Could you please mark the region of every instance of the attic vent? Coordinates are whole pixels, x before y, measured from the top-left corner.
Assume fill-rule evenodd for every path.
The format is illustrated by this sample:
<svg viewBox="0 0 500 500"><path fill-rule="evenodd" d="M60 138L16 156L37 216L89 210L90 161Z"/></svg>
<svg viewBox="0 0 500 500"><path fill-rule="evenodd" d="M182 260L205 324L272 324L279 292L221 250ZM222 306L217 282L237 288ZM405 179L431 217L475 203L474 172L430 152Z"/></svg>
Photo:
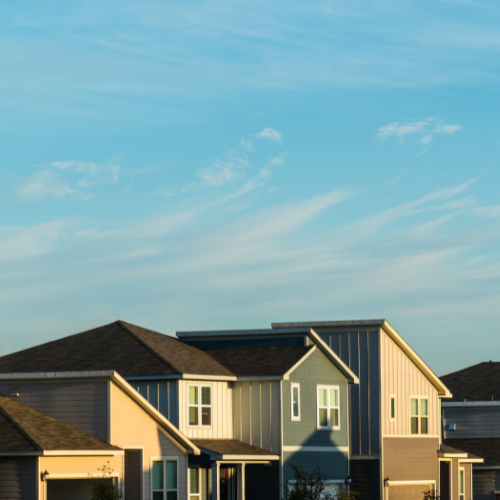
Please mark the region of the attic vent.
<svg viewBox="0 0 500 500"><path fill-rule="evenodd" d="M12 397L18 397L20 396L20 392L19 388L11 388L9 396Z"/></svg>
<svg viewBox="0 0 500 500"><path fill-rule="evenodd" d="M447 430L451 431L455 431L456 429L456 423L450 423L449 425L448 423Z"/></svg>

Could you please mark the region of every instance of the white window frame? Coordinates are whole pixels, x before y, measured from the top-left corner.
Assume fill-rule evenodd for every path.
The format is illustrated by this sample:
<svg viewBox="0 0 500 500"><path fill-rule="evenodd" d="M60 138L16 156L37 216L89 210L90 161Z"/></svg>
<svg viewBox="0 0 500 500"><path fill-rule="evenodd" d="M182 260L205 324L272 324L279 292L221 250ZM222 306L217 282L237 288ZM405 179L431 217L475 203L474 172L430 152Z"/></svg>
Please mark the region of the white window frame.
<svg viewBox="0 0 500 500"><path fill-rule="evenodd" d="M166 500L167 496L166 493L169 491L177 491L177 500L179 500L179 457L175 456L150 456L150 468L149 466L150 473L150 490L151 500L153 497L153 493L160 490L153 490L153 462L162 461L163 463L164 485L163 490L163 494L164 500ZM177 487L175 490L167 488L167 469L166 462L174 462L174 460L177 464L176 470L177 472Z"/></svg>
<svg viewBox="0 0 500 500"><path fill-rule="evenodd" d="M290 390L291 416L291 420L294 421L300 421L301 417L300 406L300 384L298 383L292 383L290 386ZM294 416L293 409L293 392L294 388L298 388L298 416Z"/></svg>
<svg viewBox="0 0 500 500"><path fill-rule="evenodd" d="M394 394L390 394L389 397L389 420L393 422L396 421L396 397ZM394 418L392 415L392 401L394 401Z"/></svg>
<svg viewBox="0 0 500 500"><path fill-rule="evenodd" d="M465 490L466 492L465 481L466 477L465 472L465 468L463 467L459 467L458 478L458 499L461 500L465 500ZM461 485L461 476L463 473L463 482ZM462 485L463 492L461 493L460 491Z"/></svg>
<svg viewBox="0 0 500 500"><path fill-rule="evenodd" d="M317 430L340 430L341 415L340 410L340 387L337 385L317 385ZM327 390L328 406L327 405L328 413L328 420L331 425L330 418L330 409L338 409L339 421L339 426L320 426L320 409L319 402L320 400L319 395L319 391L322 389ZM337 407L330 405L330 390L337 390L338 398L338 405Z"/></svg>
<svg viewBox="0 0 500 500"><path fill-rule="evenodd" d="M211 428L213 424L213 407L212 403L213 399L213 389L212 385L208 384L187 384L187 424L189 428L196 428L200 427L205 428ZM198 387L198 405L193 405L189 403L189 387ZM189 419L189 408L198 406L198 424L190 424ZM207 407L211 409L210 412L210 425L202 425L202 408ZM202 405L202 388L210 388L210 405Z"/></svg>
<svg viewBox="0 0 500 500"><path fill-rule="evenodd" d="M430 434L429 429L430 425L429 406L429 400L428 396L410 395L408 403L409 405L409 432L410 436L429 436ZM418 400L417 409L418 407L418 433L415 434L411 432L411 421L412 417L411 410L411 403L412 399ZM421 424L421 420L423 416L421 415L421 401L426 399L427 403L427 415L425 416L427 419L427 433L422 434L421 429L422 428Z"/></svg>
<svg viewBox="0 0 500 500"><path fill-rule="evenodd" d="M191 500L191 497L196 497L200 500L201 500L201 491L202 487L201 480L201 468L199 467L189 467L188 470L188 500ZM197 493L192 493L190 489L191 487L191 470L196 470L198 475L199 492Z"/></svg>

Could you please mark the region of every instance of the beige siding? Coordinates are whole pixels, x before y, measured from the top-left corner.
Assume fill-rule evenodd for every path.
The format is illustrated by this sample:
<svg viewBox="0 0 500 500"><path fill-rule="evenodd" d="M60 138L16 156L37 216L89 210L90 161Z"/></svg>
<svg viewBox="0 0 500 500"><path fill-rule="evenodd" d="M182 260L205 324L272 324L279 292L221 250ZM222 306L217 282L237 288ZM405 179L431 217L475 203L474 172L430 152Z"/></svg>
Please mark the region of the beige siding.
<svg viewBox="0 0 500 500"><path fill-rule="evenodd" d="M387 437L383 439L384 452L383 463L383 471L384 477L388 477L392 481L435 481L438 485L439 467L437 455L439 444L438 438L391 437Z"/></svg>
<svg viewBox="0 0 500 500"><path fill-rule="evenodd" d="M0 382L0 395L9 396L12 390L19 390L20 396L11 398L14 400L71 426L81 431L92 435L104 441L108 441L107 381L97 380L73 381L75 380L59 381L44 380L40 381L25 382L21 381Z"/></svg>
<svg viewBox="0 0 500 500"><path fill-rule="evenodd" d="M179 430L185 434L188 438L203 438L207 439L228 438L233 438L232 413L232 382L213 382L199 381L179 380ZM199 426L193 427L188 425L188 386L193 384L200 385L209 385L212 389L212 426Z"/></svg>
<svg viewBox="0 0 500 500"><path fill-rule="evenodd" d="M385 332L381 331L381 343L380 347L381 365L382 432L383 436L403 436L410 435L410 396L416 396L427 397L428 401L429 423L429 436L439 436L440 422L439 400L437 391ZM390 395L395 395L396 420L390 421Z"/></svg>
<svg viewBox="0 0 500 500"><path fill-rule="evenodd" d="M111 391L112 444L121 447L135 447L143 449L143 472L145 500L150 500L150 457L178 457L178 499L186 498L187 472L187 456L170 438L148 414L118 387L112 384Z"/></svg>
<svg viewBox="0 0 500 500"><path fill-rule="evenodd" d="M114 473L118 473L120 478L123 476L123 455L111 457L110 456L94 457L40 457L40 471L43 472L47 471L49 474L84 474L96 476L100 476L103 466L110 467Z"/></svg>
<svg viewBox="0 0 500 500"><path fill-rule="evenodd" d="M389 487L389 500L422 500L424 496L424 492L434 489L434 485L426 485L420 484L418 485L414 485L392 486Z"/></svg>
<svg viewBox="0 0 500 500"><path fill-rule="evenodd" d="M280 381L253 381L251 382L238 382L234 384L233 395L234 430L234 439L277 453L281 453L281 404Z"/></svg>

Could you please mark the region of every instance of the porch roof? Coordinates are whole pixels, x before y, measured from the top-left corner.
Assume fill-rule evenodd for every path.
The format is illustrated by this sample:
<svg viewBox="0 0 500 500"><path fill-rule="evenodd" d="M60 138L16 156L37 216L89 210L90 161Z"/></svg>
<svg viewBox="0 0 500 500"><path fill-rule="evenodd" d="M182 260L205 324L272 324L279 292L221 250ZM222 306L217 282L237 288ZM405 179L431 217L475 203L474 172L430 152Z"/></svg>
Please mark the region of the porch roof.
<svg viewBox="0 0 500 500"><path fill-rule="evenodd" d="M211 458L218 460L236 461L249 460L279 460L279 455L234 439L194 439L190 440L203 452L211 456Z"/></svg>
<svg viewBox="0 0 500 500"><path fill-rule="evenodd" d="M481 457L467 451L461 450L453 447L449 445L449 441L455 441L451 444L462 446L461 440L446 440L446 444L441 444L438 453L438 458L457 458L464 462L468 462L481 463L484 461Z"/></svg>

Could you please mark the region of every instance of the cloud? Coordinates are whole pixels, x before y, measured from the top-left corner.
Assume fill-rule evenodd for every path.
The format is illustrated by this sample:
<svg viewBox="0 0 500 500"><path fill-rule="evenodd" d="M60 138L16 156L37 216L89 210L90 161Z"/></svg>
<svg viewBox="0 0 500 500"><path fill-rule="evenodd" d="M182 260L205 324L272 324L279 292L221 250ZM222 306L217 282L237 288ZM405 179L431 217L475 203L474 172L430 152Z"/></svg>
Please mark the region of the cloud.
<svg viewBox="0 0 500 500"><path fill-rule="evenodd" d="M243 178L246 170L251 166L247 158L234 154L230 154L227 160L224 161L219 159L215 160L213 164L209 167L200 169L197 171L197 175L205 186L218 186L239 180Z"/></svg>
<svg viewBox="0 0 500 500"><path fill-rule="evenodd" d="M500 218L500 206L486 206L482 207L478 207L473 210L473 213L485 219L489 219Z"/></svg>
<svg viewBox="0 0 500 500"><path fill-rule="evenodd" d="M462 128L458 125L448 125L443 120L439 120L432 118L427 118L423 120L412 120L406 123L394 122L378 129L376 135L380 140L384 141L394 137L399 138L400 142L404 142L406 137L412 135L421 136L418 142L424 146L428 146L432 140L434 135L439 134L453 134ZM427 149L420 153L422 155Z"/></svg>
<svg viewBox="0 0 500 500"><path fill-rule="evenodd" d="M116 183L119 178L120 167L113 163L98 164L93 162L80 162L72 160L64 161L58 161L50 163L56 169L69 172L73 172L85 174L89 176L91 180L80 180L79 183L80 187L88 187L92 185L107 182Z"/></svg>
<svg viewBox="0 0 500 500"><path fill-rule="evenodd" d="M253 149L253 145L251 140L246 140L242 138L240 143L241 143L242 146L249 151L252 151Z"/></svg>
<svg viewBox="0 0 500 500"><path fill-rule="evenodd" d="M267 163L264 168L261 169L259 175L262 178L267 178L271 176L273 167L281 165L284 165L285 161L285 154L283 154L277 157L268 158Z"/></svg>
<svg viewBox="0 0 500 500"><path fill-rule="evenodd" d="M281 146L282 142L282 138L281 133L276 130L272 128L264 128L260 133L256 134L256 137L272 140L270 141L278 142Z"/></svg>

